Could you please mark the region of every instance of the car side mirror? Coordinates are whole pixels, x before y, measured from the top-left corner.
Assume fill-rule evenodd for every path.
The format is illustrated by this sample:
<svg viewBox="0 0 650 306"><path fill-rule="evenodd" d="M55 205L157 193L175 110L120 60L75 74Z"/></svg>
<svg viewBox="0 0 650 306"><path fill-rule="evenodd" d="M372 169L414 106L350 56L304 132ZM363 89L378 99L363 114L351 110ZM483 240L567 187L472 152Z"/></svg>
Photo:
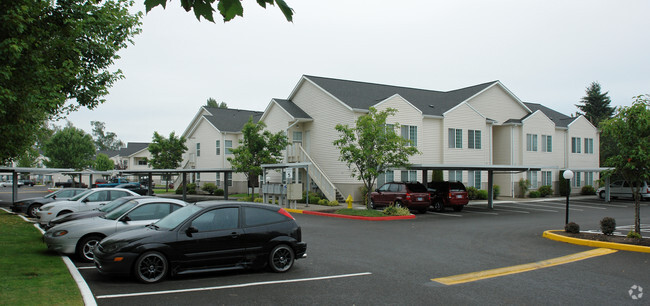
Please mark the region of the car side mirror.
<svg viewBox="0 0 650 306"><path fill-rule="evenodd" d="M131 218L127 215L126 215L121 218L120 219L121 222L126 222L131 221Z"/></svg>
<svg viewBox="0 0 650 306"><path fill-rule="evenodd" d="M90 201L88 200L90 199L86 198L81 201L84 203L86 203Z"/></svg>
<svg viewBox="0 0 650 306"><path fill-rule="evenodd" d="M192 226L189 227L185 230L187 231L185 231L188 237L192 237L193 232L194 233L198 233L199 231L196 227Z"/></svg>
<svg viewBox="0 0 650 306"><path fill-rule="evenodd" d="M375 188L375 192L379 192L381 191L377 188L376 190Z"/></svg>
<svg viewBox="0 0 650 306"><path fill-rule="evenodd" d="M52 198L53 199L55 200L56 199L56 195L53 195Z"/></svg>

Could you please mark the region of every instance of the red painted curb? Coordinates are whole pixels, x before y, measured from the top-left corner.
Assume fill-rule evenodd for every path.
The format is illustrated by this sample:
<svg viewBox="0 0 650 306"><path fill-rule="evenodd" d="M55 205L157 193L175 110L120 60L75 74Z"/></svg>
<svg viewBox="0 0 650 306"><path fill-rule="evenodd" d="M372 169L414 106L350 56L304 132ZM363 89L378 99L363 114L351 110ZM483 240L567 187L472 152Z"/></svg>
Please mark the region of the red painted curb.
<svg viewBox="0 0 650 306"><path fill-rule="evenodd" d="M310 211L303 210L302 214L306 214L322 216L339 218L359 220L370 221L390 221L397 220L416 219L415 215L401 216L376 217L353 216L347 215L335 214Z"/></svg>

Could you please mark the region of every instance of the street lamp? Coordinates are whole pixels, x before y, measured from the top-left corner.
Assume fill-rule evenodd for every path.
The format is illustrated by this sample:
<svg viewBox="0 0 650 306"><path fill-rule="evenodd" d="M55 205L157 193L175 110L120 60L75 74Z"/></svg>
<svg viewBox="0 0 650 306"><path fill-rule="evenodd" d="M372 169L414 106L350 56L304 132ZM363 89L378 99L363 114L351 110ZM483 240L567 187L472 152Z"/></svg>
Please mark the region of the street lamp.
<svg viewBox="0 0 650 306"><path fill-rule="evenodd" d="M573 178L574 174L572 171L567 169L563 174L564 179L567 181L567 186L566 205L566 210L565 225L569 223L569 196L571 191L571 187L570 180Z"/></svg>

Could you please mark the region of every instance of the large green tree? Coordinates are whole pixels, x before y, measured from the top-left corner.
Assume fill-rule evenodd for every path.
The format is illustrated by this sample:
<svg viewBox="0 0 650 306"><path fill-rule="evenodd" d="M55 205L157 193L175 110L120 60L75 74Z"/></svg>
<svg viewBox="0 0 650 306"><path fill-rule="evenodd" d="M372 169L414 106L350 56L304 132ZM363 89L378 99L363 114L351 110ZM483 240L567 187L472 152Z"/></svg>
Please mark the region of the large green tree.
<svg viewBox="0 0 650 306"><path fill-rule="evenodd" d="M267 127L264 122L259 122L255 123L251 117L242 129L243 139L239 141L239 146L232 149L233 157L227 158L235 172L244 172L249 182L262 174L261 164L268 164L279 163L282 159L282 152L288 144L287 136L281 131L274 134L267 130L263 130Z"/></svg>
<svg viewBox="0 0 650 306"><path fill-rule="evenodd" d="M180 167L183 159L182 154L188 149L185 145L186 141L185 136L177 137L174 131L170 133L169 138L166 138L155 131L152 140L152 141L148 147L148 149L152 156L147 162L153 169L175 169ZM167 181L166 188L169 186L169 176L164 176Z"/></svg>
<svg viewBox="0 0 650 306"><path fill-rule="evenodd" d="M243 7L240 0L180 0L181 5L188 13L192 9L197 19L203 18L214 23L214 17L213 13L217 10L212 6L216 3L216 8L223 18L224 22L230 21L237 16L243 17ZM259 5L265 8L267 4L278 6L288 21L292 22L293 10L288 6L284 0L255 0ZM148 12L153 8L159 5L165 8L168 0L145 0L146 11Z"/></svg>
<svg viewBox="0 0 650 306"><path fill-rule="evenodd" d="M96 158L94 164L94 169L98 171L103 171L114 170L115 168L114 161L110 159L108 155L101 153L99 153Z"/></svg>
<svg viewBox="0 0 650 306"><path fill-rule="evenodd" d="M117 135L113 132L105 132L105 123L98 121L91 121L92 130L92 134L94 137L94 141L96 146L98 150L118 150L121 148L125 147L124 142L117 138Z"/></svg>
<svg viewBox="0 0 650 306"><path fill-rule="evenodd" d="M390 169L407 166L409 157L420 152L409 140L397 134L395 130L400 128L399 123L391 124L386 123L387 118L394 115L398 110L390 108L379 112L371 106L368 114L358 117L355 128L339 124L335 127L339 134L339 138L332 143L340 149L339 160L345 162L352 171L352 176L363 181L367 191L367 208L370 209L370 194L378 176Z"/></svg>
<svg viewBox="0 0 650 306"><path fill-rule="evenodd" d="M43 149L44 155L49 159L44 162L47 167L58 168L72 168L76 170L81 170L93 165L93 161L96 151L94 143L91 136L82 130L70 125L56 132L44 145Z"/></svg>
<svg viewBox="0 0 650 306"><path fill-rule="evenodd" d="M594 126L599 127L601 122L612 117L615 109L610 106L611 100L607 92L603 93L601 91L601 85L597 82L592 82L586 89L586 95L579 101L583 104L577 104L576 106L580 111L576 113L579 115L584 115Z"/></svg>
<svg viewBox="0 0 650 306"><path fill-rule="evenodd" d="M118 57L117 52L127 46L133 36L139 32L141 13L131 14L128 9L134 4L131 0L111 0L97 1L75 0L12 0L0 2L0 123L0 135L4 138L0 142L0 162L19 157L35 140L35 132L47 119L58 119L81 107L93 108L104 102L103 98L114 83L123 77L121 71L108 71L110 67Z"/></svg>
<svg viewBox="0 0 650 306"><path fill-rule="evenodd" d="M616 153L607 159L607 164L616 168L612 173L606 173L606 175L614 174L623 177L630 185L634 194L635 208L635 232L640 233L640 189L643 185L643 181L650 181L650 95L637 96L631 106L618 108L616 115L612 118L601 123L601 128L603 135L615 143L617 148Z"/></svg>

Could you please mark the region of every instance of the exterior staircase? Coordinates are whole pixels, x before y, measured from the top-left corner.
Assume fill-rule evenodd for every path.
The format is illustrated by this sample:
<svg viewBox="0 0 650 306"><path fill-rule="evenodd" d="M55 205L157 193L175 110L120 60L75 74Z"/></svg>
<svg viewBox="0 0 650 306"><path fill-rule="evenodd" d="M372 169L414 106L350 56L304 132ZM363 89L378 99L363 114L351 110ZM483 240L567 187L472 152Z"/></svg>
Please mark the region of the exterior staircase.
<svg viewBox="0 0 650 306"><path fill-rule="evenodd" d="M335 186L322 170L306 152L300 143L293 143L287 149L287 160L290 162L299 162L310 163L308 170L308 174L311 180L315 183L318 188L329 201L335 200L343 203L345 199Z"/></svg>

